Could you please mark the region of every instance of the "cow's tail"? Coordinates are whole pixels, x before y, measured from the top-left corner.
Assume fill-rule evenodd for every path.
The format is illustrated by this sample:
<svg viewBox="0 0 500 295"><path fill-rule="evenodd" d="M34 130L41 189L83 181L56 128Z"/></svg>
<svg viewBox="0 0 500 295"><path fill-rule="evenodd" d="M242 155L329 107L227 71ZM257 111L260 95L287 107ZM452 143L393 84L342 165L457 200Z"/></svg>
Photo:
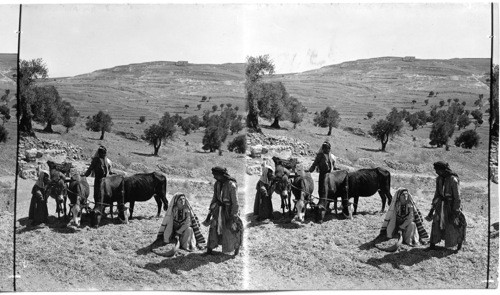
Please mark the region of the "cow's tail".
<svg viewBox="0 0 500 295"><path fill-rule="evenodd" d="M390 205L392 201L392 196L390 191L391 183L391 176L390 172L384 169L380 168L378 168L379 178L379 184L382 186L378 189L384 193L387 199L387 204Z"/></svg>
<svg viewBox="0 0 500 295"><path fill-rule="evenodd" d="M164 205L164 210L166 211L168 207L167 190L167 178L162 174L160 175L163 176L159 178L161 185L161 199Z"/></svg>

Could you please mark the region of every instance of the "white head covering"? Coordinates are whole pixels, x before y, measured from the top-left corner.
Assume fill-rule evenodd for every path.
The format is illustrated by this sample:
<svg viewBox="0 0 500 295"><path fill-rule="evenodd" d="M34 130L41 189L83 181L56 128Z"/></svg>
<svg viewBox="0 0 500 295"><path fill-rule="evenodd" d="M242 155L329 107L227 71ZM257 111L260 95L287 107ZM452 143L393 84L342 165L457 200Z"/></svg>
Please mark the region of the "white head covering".
<svg viewBox="0 0 500 295"><path fill-rule="evenodd" d="M41 170L39 171L38 180L36 181L36 185L42 189L45 189L45 184L44 180L45 176L49 177L50 175L48 171L46 170Z"/></svg>
<svg viewBox="0 0 500 295"><path fill-rule="evenodd" d="M407 203L413 205L416 211L415 203L414 203L411 195L408 190L408 189L400 187L401 188L398 188L396 192L393 200L386 214L382 225L382 229L386 229L387 235L388 238L392 238L392 233L394 232L396 225L396 217L397 212L396 202L399 206L400 201L399 200L404 191L408 192L408 199ZM417 232L416 230L416 234L418 234Z"/></svg>
<svg viewBox="0 0 500 295"><path fill-rule="evenodd" d="M261 179L259 180L268 185L270 184L269 180L267 176L269 170L273 171L274 172L275 170L270 161L264 160L264 161L262 164L262 173L260 178Z"/></svg>
<svg viewBox="0 0 500 295"><path fill-rule="evenodd" d="M174 220L173 212L173 208L175 207L178 200L181 196L185 196L185 206L187 206L190 211L192 221L193 233L191 239L191 244L190 246L193 250L196 244L201 244L205 243L204 237L197 237L196 234L197 230L199 233L199 226L197 217L194 211L189 202L188 198L182 193L178 192L170 200L168 208L158 232L158 234L163 234L164 240L168 244L173 231L173 218ZM195 220L196 225L194 229L193 220Z"/></svg>

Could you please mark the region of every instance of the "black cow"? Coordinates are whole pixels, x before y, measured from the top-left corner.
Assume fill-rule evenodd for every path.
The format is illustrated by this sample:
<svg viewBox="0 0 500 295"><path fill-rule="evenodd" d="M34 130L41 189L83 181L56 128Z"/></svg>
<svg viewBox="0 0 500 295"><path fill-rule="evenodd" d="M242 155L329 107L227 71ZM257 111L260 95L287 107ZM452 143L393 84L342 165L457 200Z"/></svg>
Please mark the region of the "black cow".
<svg viewBox="0 0 500 295"><path fill-rule="evenodd" d="M68 184L67 192L70 203L70 211L72 215L72 222L78 226L80 225L81 213L82 207L87 208L88 204L88 199L90 190L89 189L89 185L87 181L86 177L80 177L79 175L75 175L71 177L71 178Z"/></svg>
<svg viewBox="0 0 500 295"><path fill-rule="evenodd" d="M295 206L297 210L297 217L299 221L304 221L306 206L312 203L312 199L311 197L314 190L314 181L310 173L303 173L302 177L299 173L293 180L291 185L291 189L294 196L296 202Z"/></svg>
<svg viewBox="0 0 500 295"><path fill-rule="evenodd" d="M387 198L389 206L393 198L390 192L390 172L382 168L378 167L379 168L367 169L362 169L352 172L343 171L343 170L333 172L326 174L325 187L328 201L320 198L320 204L323 204L324 208L328 207L326 202L334 201L334 209L337 214L337 197L340 196L342 200L344 214L349 214L347 207L348 199L354 198L354 214L357 214L357 208L359 197L366 197L374 195L378 191L382 201L382 207L381 212L384 212L386 200ZM324 216L324 212L323 210L320 221Z"/></svg>
<svg viewBox="0 0 500 295"><path fill-rule="evenodd" d="M99 200L96 200L96 204L93 211L91 219L92 226L98 226L105 206L110 206L112 211L112 203L118 202L119 217L126 222L128 222L127 216L125 215L126 211L124 204L130 202L130 219L133 215L134 203L137 201L141 202L146 201L154 196L158 206L157 218L160 214L162 201L164 205L164 210L167 210L168 204L166 197L166 193L167 181L165 176L157 171L152 173L145 173L137 174L127 177L119 175L114 175L104 178L101 183L100 190Z"/></svg>

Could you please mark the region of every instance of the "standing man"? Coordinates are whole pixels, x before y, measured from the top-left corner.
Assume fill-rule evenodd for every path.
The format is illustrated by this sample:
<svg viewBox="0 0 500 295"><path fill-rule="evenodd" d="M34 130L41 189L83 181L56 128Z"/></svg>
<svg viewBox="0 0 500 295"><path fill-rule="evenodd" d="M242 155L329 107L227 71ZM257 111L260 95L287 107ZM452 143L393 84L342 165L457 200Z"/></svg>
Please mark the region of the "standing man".
<svg viewBox="0 0 500 295"><path fill-rule="evenodd" d="M85 177L89 177L92 173L94 177L94 201L97 202L100 192L100 185L103 178L108 176L112 174L111 169L110 161L107 157L107 149L101 145L96 152L93 157L90 165L84 175Z"/></svg>
<svg viewBox="0 0 500 295"><path fill-rule="evenodd" d="M317 169L319 170L318 189L319 198L318 209L321 212L317 212L320 216L316 215L318 220L321 224L327 209L328 203L326 199L325 182L326 174L332 172L330 171L335 170L335 166L336 158L331 152L331 146L329 142L325 141L322 145L320 150L317 154L315 159L311 167L310 166L309 172L313 172Z"/></svg>
<svg viewBox="0 0 500 295"><path fill-rule="evenodd" d="M459 179L457 174L452 171L447 163L441 161L434 163L434 168L438 176L436 180L436 188L434 197L432 201L432 210L426 218L428 221L432 220L431 236L429 250L436 250L436 244L445 239L445 247L452 247L457 246L456 250L457 252L461 249L463 241L465 241L466 227L466 222L465 217L461 211L461 202L459 192Z"/></svg>
<svg viewBox="0 0 500 295"><path fill-rule="evenodd" d="M212 250L222 244L222 252L225 253L234 251L234 256L238 255L242 240L243 230L243 225L239 215L239 209L237 197L237 185L236 180L229 175L226 168L218 167L213 167L212 172L213 176L216 180L213 197L209 209L209 217L203 224L206 226L210 225L207 249L207 254L212 254Z"/></svg>

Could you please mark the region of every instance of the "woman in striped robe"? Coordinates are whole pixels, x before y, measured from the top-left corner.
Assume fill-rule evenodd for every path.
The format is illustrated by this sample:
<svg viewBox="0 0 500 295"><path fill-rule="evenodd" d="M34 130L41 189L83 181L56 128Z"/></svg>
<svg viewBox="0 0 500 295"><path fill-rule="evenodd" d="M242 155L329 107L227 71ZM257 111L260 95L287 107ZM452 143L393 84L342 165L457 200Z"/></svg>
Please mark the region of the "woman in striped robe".
<svg viewBox="0 0 500 295"><path fill-rule="evenodd" d="M406 188L399 188L395 194L395 201L391 203L390 207L386 215L382 226L381 233L386 233L388 239L397 236L403 236L403 242L411 246L416 246L419 241L425 245L425 239L428 239L428 235L422 224L422 217L420 212L417 208L411 196Z"/></svg>
<svg viewBox="0 0 500 295"><path fill-rule="evenodd" d="M198 218L194 212L188 200L184 194L180 193L176 193L172 198L169 204L173 204L168 209L160 227L157 237L157 240L162 240L166 243L175 243L179 242L181 248L189 252L195 250L197 246L198 249L204 249L205 240L201 232Z"/></svg>

